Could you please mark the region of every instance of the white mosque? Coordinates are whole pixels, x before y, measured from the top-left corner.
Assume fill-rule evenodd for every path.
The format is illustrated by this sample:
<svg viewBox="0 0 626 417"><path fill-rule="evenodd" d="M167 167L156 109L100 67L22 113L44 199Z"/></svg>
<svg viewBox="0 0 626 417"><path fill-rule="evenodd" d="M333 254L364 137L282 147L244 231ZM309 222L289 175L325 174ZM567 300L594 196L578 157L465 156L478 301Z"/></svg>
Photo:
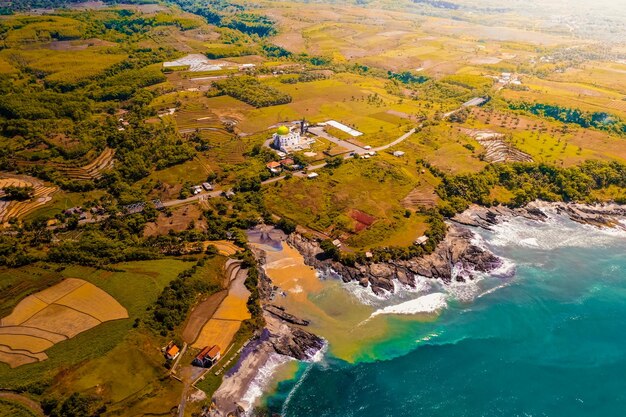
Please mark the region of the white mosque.
<svg viewBox="0 0 626 417"><path fill-rule="evenodd" d="M301 150L308 149L310 144L314 142L314 139L304 137L301 133L301 129L291 129L284 125L279 127L273 137L273 147L278 150L285 153L290 153Z"/></svg>

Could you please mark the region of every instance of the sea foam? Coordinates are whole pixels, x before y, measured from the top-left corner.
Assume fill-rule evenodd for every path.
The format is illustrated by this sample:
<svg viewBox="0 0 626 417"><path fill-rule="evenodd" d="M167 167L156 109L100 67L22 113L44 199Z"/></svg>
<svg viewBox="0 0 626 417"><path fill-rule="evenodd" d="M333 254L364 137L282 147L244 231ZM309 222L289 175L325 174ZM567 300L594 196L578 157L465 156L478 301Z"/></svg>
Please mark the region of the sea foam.
<svg viewBox="0 0 626 417"><path fill-rule="evenodd" d="M447 295L443 293L432 293L416 298L417 299L407 301L400 304L388 306L378 310L372 313L371 317L387 314L410 315L424 313L431 314L435 314L440 312L447 307Z"/></svg>

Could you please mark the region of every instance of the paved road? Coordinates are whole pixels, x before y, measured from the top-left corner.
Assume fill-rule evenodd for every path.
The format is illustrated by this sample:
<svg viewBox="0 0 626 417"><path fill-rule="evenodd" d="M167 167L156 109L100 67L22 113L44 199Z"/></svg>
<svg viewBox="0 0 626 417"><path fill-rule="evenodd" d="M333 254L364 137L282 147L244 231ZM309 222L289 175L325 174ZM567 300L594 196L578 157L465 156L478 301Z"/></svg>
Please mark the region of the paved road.
<svg viewBox="0 0 626 417"><path fill-rule="evenodd" d="M413 128L408 132L389 144L385 145L375 148L372 149L377 152L386 150L386 149L390 148L399 144L415 133L417 129ZM422 125L420 125L421 129Z"/></svg>

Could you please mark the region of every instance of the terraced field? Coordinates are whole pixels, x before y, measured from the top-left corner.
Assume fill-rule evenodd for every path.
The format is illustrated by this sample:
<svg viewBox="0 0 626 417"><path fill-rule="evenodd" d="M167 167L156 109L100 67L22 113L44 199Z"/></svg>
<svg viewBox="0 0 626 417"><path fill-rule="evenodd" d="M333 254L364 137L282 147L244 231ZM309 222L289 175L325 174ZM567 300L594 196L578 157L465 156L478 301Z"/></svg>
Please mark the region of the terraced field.
<svg viewBox="0 0 626 417"><path fill-rule="evenodd" d="M19 201L9 200L4 198L4 192L0 191L0 224L5 224L12 218L20 219L32 212L43 206L52 200L52 195L59 189L55 186L47 186L41 181L33 177L0 173L0 189L10 186L27 187L33 187L34 191L33 198L25 201Z"/></svg>
<svg viewBox="0 0 626 417"><path fill-rule="evenodd" d="M92 161L85 165L80 167L69 167L65 165L48 161L39 161L35 162L31 161L16 161L18 166L44 165L48 167L52 167L66 175L68 178L76 180L93 180L101 177L103 171L112 167L114 163L115 150L107 147Z"/></svg>
<svg viewBox="0 0 626 417"><path fill-rule="evenodd" d="M533 158L529 155L517 149L505 140L505 135L491 131L484 131L468 129L463 129L462 132L473 138L485 148L485 160L492 163L505 162L533 162Z"/></svg>
<svg viewBox="0 0 626 417"><path fill-rule="evenodd" d="M128 318L128 311L108 294L94 285L83 280L73 278L69 278L53 286L23 299L14 309L11 314L0 320L0 360L13 368L26 364L44 360L48 358L44 352L55 344L71 338L106 321Z"/></svg>

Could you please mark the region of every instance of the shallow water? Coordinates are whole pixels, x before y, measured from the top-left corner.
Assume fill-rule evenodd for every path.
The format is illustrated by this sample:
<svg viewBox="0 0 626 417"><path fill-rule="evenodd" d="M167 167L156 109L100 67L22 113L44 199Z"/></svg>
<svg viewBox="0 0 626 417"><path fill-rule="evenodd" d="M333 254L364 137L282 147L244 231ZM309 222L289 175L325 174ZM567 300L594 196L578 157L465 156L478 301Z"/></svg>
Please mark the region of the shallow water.
<svg viewBox="0 0 626 417"><path fill-rule="evenodd" d="M271 409L286 416L531 416L624 416L626 406L626 233L583 226L553 215L547 223L531 223L518 219L497 227L494 232L480 231L484 245L515 264L517 274L512 278L486 277L479 282L447 288L435 282L419 281L418 290L401 292L383 301L353 285L326 281L319 292L310 294L308 300L326 313L331 306L342 310L338 319L347 319L351 325L335 330L325 329L328 323L320 321L316 330L328 338L330 346L323 360L317 363L300 364L291 378L280 382L266 401ZM342 296L364 308L357 313L350 313L351 303L342 309L335 304ZM424 302L424 295L438 293L446 296L432 296ZM346 328L350 328L349 337L345 337Z"/></svg>

